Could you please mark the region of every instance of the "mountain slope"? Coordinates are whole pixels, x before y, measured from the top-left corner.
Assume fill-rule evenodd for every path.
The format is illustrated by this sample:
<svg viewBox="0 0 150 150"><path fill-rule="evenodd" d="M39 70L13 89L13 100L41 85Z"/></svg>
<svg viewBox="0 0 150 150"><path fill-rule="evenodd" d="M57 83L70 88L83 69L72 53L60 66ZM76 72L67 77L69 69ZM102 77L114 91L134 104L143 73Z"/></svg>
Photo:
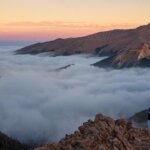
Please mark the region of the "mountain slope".
<svg viewBox="0 0 150 150"><path fill-rule="evenodd" d="M141 127L147 127L147 123L148 113L148 109L146 110L144 110L136 113L131 117L128 119L131 121L136 125L134 126Z"/></svg>
<svg viewBox="0 0 150 150"><path fill-rule="evenodd" d="M122 119L116 121L108 117L107 117L100 114L96 116L94 121L90 120L79 127L79 130L70 135L66 135L66 137L56 144L49 144L35 150L149 150L150 146L150 132L146 129L141 129L133 128L131 123L126 121Z"/></svg>
<svg viewBox="0 0 150 150"><path fill-rule="evenodd" d="M0 150L29 150L29 149L26 145L22 144L18 141L11 138L0 132Z"/></svg>
<svg viewBox="0 0 150 150"><path fill-rule="evenodd" d="M146 43L140 44L141 45L137 47L137 48L124 51L120 52L113 56L100 61L94 64L94 66L108 68L114 68L119 69L123 68L136 67L150 67L150 49L148 44Z"/></svg>
<svg viewBox="0 0 150 150"><path fill-rule="evenodd" d="M16 54L36 54L46 52L50 52L54 54L55 55L68 55L80 53L89 53L101 55L109 55L115 54L118 52L130 49L132 49L136 48L139 43L141 43L145 42L150 45L150 24L143 26L141 26L135 29L123 30L114 30L105 32L101 32L87 36L83 37L75 38L61 39L57 39L53 41L43 43L39 43L25 47L16 51Z"/></svg>

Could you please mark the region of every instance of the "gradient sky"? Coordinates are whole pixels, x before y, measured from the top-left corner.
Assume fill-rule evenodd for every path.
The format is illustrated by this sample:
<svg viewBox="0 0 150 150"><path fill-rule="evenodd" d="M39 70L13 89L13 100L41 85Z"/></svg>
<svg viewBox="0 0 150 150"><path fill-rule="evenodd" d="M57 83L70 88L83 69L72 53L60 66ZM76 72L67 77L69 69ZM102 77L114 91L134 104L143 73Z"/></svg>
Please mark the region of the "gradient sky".
<svg viewBox="0 0 150 150"><path fill-rule="evenodd" d="M35 41L50 40L59 37L64 37L79 36L101 31L117 28L131 28L139 26L137 25L148 24L150 21L150 0L89 0L0 0L0 40L31 40Z"/></svg>

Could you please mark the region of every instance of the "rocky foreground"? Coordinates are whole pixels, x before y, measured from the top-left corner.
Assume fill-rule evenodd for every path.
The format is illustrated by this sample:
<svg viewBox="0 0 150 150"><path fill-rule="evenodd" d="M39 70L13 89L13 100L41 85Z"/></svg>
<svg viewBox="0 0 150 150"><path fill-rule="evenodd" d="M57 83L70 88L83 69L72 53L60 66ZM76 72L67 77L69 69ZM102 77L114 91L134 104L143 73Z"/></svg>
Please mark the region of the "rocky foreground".
<svg viewBox="0 0 150 150"><path fill-rule="evenodd" d="M79 130L77 131L70 135L68 135L56 144L48 144L42 147L35 149L36 150L150 150L150 132L146 129L134 128L131 123L122 119L118 120L113 120L112 118L104 116L100 114L96 115L96 116L94 121L90 120L89 120L77 129Z"/></svg>

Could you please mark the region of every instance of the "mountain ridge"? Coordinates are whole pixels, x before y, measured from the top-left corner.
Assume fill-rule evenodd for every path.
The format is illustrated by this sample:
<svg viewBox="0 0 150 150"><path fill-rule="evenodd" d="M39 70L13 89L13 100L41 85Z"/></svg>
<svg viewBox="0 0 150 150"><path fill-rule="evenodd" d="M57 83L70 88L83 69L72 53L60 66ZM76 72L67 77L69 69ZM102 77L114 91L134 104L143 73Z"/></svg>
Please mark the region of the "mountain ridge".
<svg viewBox="0 0 150 150"><path fill-rule="evenodd" d="M23 48L15 51L16 54L37 54L45 52L49 52L56 56L59 55L69 55L81 53L89 53L104 56L104 55L109 56L113 55L121 51L136 48L139 43L146 43L150 45L150 24L142 26L141 26L134 29L117 29L109 31L104 32L100 32L86 36L82 37L75 38L71 38L63 39L59 38L53 41L46 42L42 43L37 43Z"/></svg>

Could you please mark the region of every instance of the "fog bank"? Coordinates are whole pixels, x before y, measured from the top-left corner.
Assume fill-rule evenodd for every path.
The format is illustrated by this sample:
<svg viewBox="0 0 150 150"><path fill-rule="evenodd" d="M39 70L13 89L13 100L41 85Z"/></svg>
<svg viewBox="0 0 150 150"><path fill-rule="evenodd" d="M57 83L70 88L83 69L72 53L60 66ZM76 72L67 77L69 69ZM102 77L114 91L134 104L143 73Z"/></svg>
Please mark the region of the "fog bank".
<svg viewBox="0 0 150 150"><path fill-rule="evenodd" d="M128 117L136 112L149 107L150 105L150 86L149 82L150 78L150 69L142 69L136 68L120 70L108 70L96 68L89 65L96 62L101 58L96 57L92 57L89 55L82 55L66 56L52 57L41 55L32 56L30 55L13 55L12 50L18 49L15 47L0 47L0 130L7 134L20 140L26 143L35 143L51 141L56 141L63 137L66 134L68 134L77 129L77 127L89 118L93 118L95 114L102 113L116 118L121 117ZM76 64L68 68L58 71L54 71L56 69L70 64Z"/></svg>

